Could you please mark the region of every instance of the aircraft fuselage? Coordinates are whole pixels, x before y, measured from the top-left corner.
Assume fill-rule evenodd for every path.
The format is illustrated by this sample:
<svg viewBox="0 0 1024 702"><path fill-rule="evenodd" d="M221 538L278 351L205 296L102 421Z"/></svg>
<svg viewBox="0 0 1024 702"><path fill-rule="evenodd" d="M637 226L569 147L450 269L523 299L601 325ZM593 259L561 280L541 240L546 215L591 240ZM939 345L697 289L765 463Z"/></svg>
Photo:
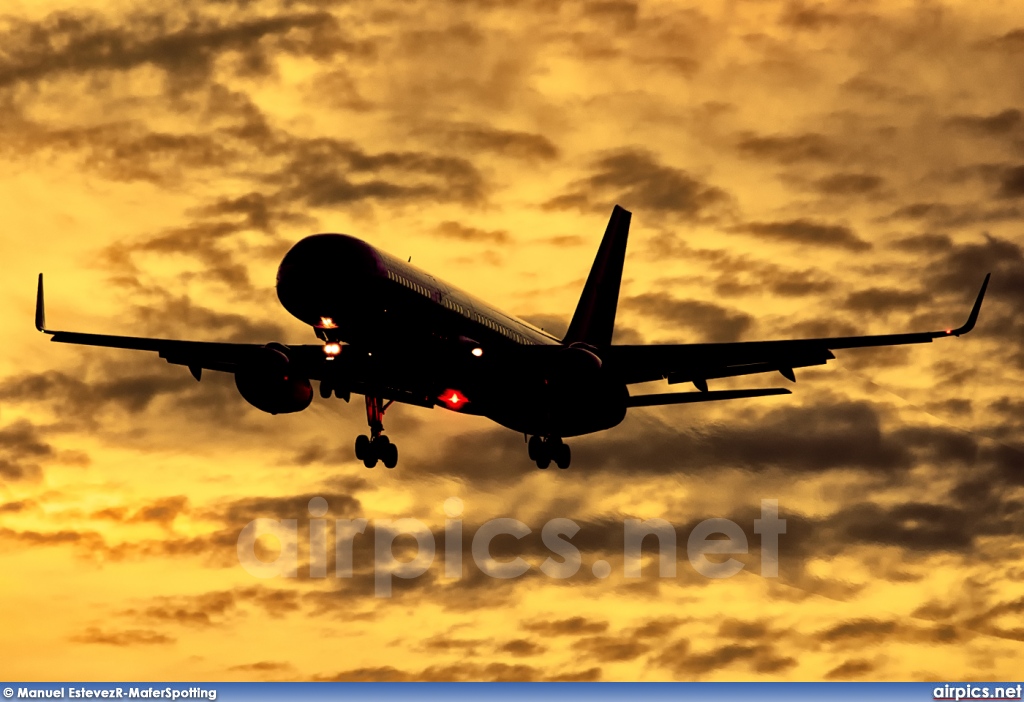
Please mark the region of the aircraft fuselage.
<svg viewBox="0 0 1024 702"><path fill-rule="evenodd" d="M352 236L322 233L299 241L284 257L277 275L277 295L289 314L316 328L322 340L346 344L334 360L342 383L347 368L358 367L360 377L375 377L379 383L422 397L423 404L486 417L510 429L532 435L569 437L599 431L618 425L626 415L627 386L585 346L564 346L560 340L524 321L500 311L457 288ZM562 347L557 353L540 347Z"/></svg>

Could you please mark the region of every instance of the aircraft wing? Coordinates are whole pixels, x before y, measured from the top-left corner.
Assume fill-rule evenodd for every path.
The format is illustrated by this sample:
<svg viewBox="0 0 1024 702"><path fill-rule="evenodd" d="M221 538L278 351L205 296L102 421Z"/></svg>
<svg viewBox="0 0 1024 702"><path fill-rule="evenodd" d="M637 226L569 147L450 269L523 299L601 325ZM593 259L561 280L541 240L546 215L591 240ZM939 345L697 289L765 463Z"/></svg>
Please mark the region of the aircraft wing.
<svg viewBox="0 0 1024 702"><path fill-rule="evenodd" d="M832 350L928 343L935 339L966 334L974 328L991 274L985 278L967 322L959 328L928 332L788 340L670 345L612 345L601 353L602 359L616 370L627 383L638 383L666 379L671 383L692 382L702 391L706 391L708 379L777 371L791 380L795 379L793 368L821 365L834 358Z"/></svg>

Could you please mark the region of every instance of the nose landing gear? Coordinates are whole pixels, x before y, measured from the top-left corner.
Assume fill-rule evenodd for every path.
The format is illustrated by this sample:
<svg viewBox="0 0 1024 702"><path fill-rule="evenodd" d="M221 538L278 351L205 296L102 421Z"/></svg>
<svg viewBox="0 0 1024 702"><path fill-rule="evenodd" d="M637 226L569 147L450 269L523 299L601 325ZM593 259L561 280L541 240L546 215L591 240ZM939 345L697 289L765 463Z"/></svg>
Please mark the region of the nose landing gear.
<svg viewBox="0 0 1024 702"><path fill-rule="evenodd" d="M382 404L382 399L378 397L365 396L367 419L370 430L370 436L360 435L355 442L355 454L357 459L362 460L367 469L375 467L378 461L382 461L387 469L392 469L398 464L398 450L395 444L391 443L389 438L383 434L383 417L387 408L391 405L392 401Z"/></svg>
<svg viewBox="0 0 1024 702"><path fill-rule="evenodd" d="M552 461L561 469L567 469L571 461L571 451L568 445L564 444L560 437L543 437L536 435L530 438L528 445L528 453L531 460L535 461L539 469L547 469Z"/></svg>

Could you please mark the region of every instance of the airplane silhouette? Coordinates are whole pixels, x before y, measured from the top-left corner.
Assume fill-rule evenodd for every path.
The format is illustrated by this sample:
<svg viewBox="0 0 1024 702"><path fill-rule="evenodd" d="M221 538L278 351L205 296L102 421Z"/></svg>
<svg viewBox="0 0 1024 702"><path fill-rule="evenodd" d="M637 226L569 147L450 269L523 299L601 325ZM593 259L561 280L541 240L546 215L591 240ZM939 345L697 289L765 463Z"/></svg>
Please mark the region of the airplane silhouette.
<svg viewBox="0 0 1024 702"><path fill-rule="evenodd" d="M397 446L384 434L383 415L393 402L483 416L528 437L528 454L539 468L570 466L571 452L562 439L608 429L621 423L628 408L791 394L788 389L768 388L711 391L707 382L713 379L777 371L795 383L794 369L825 364L837 349L913 344L969 333L974 328L991 274L987 274L966 323L959 328L917 333L745 342L648 345L613 345L612 338L631 213L616 205L567 332L562 340L350 235L320 234L301 239L285 256L278 270L276 287L279 300L289 313L312 327L321 343L309 345L223 343L104 335L46 330L42 273L38 282L35 326L57 342L157 352L170 363L186 366L198 381L204 369L232 373L241 396L256 408L272 414L298 412L310 406L313 394L311 380L318 380L321 398L335 395L348 402L352 393L364 395L369 434L356 438L354 455L370 469L380 460L390 469L398 462ZM698 391L629 395L628 385L664 379L670 384L691 382Z"/></svg>

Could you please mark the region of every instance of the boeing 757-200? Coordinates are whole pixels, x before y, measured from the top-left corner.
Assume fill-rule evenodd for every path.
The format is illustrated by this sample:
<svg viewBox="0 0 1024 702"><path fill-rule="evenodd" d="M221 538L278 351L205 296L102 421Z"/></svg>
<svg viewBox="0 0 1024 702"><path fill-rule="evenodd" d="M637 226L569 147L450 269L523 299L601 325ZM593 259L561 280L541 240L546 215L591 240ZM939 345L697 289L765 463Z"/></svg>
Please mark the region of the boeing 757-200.
<svg viewBox="0 0 1024 702"><path fill-rule="evenodd" d="M571 453L563 439L608 429L620 424L629 408L791 394L783 388L708 390L710 379L775 372L795 382L794 368L826 364L838 349L923 343L968 333L975 325L990 276L986 276L966 323L959 328L928 332L788 340L649 345L624 345L611 343L631 214L616 205L565 336L560 339L354 237L330 233L310 236L295 244L280 263L276 284L278 298L288 312L312 328L320 343L304 345L225 343L101 335L45 329L42 273L38 283L36 327L59 342L156 352L170 363L186 366L198 381L204 369L232 373L241 396L258 409L272 414L298 412L311 405L314 379L323 398L364 395L369 434L355 440L355 456L371 469L381 460L388 469L397 465L398 449L384 433L384 412L395 402L484 416L527 437L528 456L541 468L570 466ZM630 395L629 385L659 380L694 384L696 391Z"/></svg>

